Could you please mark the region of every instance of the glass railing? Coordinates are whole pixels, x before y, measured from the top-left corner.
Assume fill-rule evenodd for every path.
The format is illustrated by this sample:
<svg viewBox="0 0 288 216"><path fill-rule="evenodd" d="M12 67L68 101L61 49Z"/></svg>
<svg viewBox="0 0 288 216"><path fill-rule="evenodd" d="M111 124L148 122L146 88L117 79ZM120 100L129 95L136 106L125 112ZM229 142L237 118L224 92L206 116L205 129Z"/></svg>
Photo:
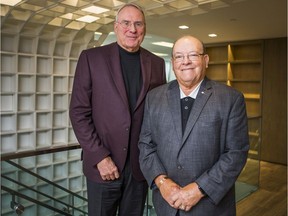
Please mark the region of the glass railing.
<svg viewBox="0 0 288 216"><path fill-rule="evenodd" d="M17 155L13 155L9 158L1 161L1 216L9 216L17 214L24 216L34 216L43 215L48 216L63 215L84 216L88 215L86 179L82 172L82 163L80 159L82 149L73 147L61 151L43 152L38 152L37 155L27 154L17 158ZM247 162L236 183L236 201L243 199L258 189L259 185L260 161L261 131L261 116L256 117L249 117L249 126L250 148ZM144 216L156 216L152 202L151 191L148 192Z"/></svg>
<svg viewBox="0 0 288 216"><path fill-rule="evenodd" d="M87 199L80 195L69 190L64 187L49 180L27 169L12 161L1 161L2 168L1 181L1 215L12 215L13 210L17 215L27 215L31 216L36 215L79 215L83 216L88 215L87 210Z"/></svg>

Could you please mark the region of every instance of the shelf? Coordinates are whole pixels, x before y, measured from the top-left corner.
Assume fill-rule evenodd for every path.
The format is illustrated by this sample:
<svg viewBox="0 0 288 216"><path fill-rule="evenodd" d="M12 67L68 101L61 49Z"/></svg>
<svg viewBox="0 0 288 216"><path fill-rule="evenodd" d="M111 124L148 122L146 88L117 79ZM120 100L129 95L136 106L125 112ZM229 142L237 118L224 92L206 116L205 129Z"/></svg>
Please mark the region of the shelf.
<svg viewBox="0 0 288 216"><path fill-rule="evenodd" d="M229 79L251 80L256 80L261 81L262 77L262 64L253 64L249 63L245 64L234 64L228 63L228 73Z"/></svg>
<svg viewBox="0 0 288 216"><path fill-rule="evenodd" d="M50 57L37 57L37 69L36 73L39 74L50 74L48 75L52 74L52 58Z"/></svg>
<svg viewBox="0 0 288 216"><path fill-rule="evenodd" d="M53 115L53 128L66 127L67 125L67 120L68 116L67 111L62 111L60 112L54 112Z"/></svg>
<svg viewBox="0 0 288 216"><path fill-rule="evenodd" d="M52 127L51 112L47 111L48 112L37 112L36 115L36 129L39 130L44 130L51 129Z"/></svg>
<svg viewBox="0 0 288 216"><path fill-rule="evenodd" d="M17 138L16 134L6 134L8 135L2 134L1 137L1 151L2 155L4 153L17 152L18 148L17 150Z"/></svg>
<svg viewBox="0 0 288 216"><path fill-rule="evenodd" d="M33 94L28 93L26 94L18 94L18 111L27 111L32 112L34 111L34 107L35 95Z"/></svg>
<svg viewBox="0 0 288 216"><path fill-rule="evenodd" d="M68 168L67 167L67 163L61 163L63 164L59 163L61 164L54 164L54 165L53 169L54 167L53 178L54 180L58 180L63 179L68 177L68 173L67 172Z"/></svg>
<svg viewBox="0 0 288 216"><path fill-rule="evenodd" d="M259 41L250 41L248 42L235 42L228 44L223 44L213 45L207 48L207 52L209 56L209 66L206 73L207 77L213 80L224 83L236 89L244 94L248 119L250 149L248 157L259 160L260 137L261 119L261 105L263 62L263 49L262 51L263 44Z"/></svg>
<svg viewBox="0 0 288 216"><path fill-rule="evenodd" d="M252 99L253 101L253 99L258 100L260 100L260 94L244 94L245 99L249 99L248 100Z"/></svg>
<svg viewBox="0 0 288 216"><path fill-rule="evenodd" d="M258 139L259 136L259 132L254 132L250 131L249 134L249 136L257 137Z"/></svg>
<svg viewBox="0 0 288 216"><path fill-rule="evenodd" d="M68 104L67 98L67 94L56 94L56 92L53 96L53 110L56 111L62 111L67 110Z"/></svg>
<svg viewBox="0 0 288 216"><path fill-rule="evenodd" d="M53 159L54 163L60 163L67 162L67 153L68 155L67 151L63 152L57 152L53 154Z"/></svg>
<svg viewBox="0 0 288 216"><path fill-rule="evenodd" d="M1 49L2 51L13 52L17 52L18 40L18 35L14 34L11 34L1 33ZM3 61L2 62L3 64Z"/></svg>
<svg viewBox="0 0 288 216"><path fill-rule="evenodd" d="M226 82L227 78L227 64L214 65L210 65L209 63L209 67L207 69L206 73L207 77L213 80L225 80Z"/></svg>
<svg viewBox="0 0 288 216"><path fill-rule="evenodd" d="M18 113L17 118L17 131L25 131L30 130L30 131L34 130L34 113L24 113L22 114Z"/></svg>
<svg viewBox="0 0 288 216"><path fill-rule="evenodd" d="M17 142L17 148L18 152L32 150L36 149L35 148L35 133L31 131L24 132L20 133L18 131Z"/></svg>
<svg viewBox="0 0 288 216"><path fill-rule="evenodd" d="M16 133L16 115L14 114L10 114L6 115L1 115L1 134L5 133L7 134Z"/></svg>
<svg viewBox="0 0 288 216"><path fill-rule="evenodd" d="M38 155L36 158L37 169L38 168L40 168L50 166L50 165L53 161L52 160L52 154L44 154L42 155Z"/></svg>
<svg viewBox="0 0 288 216"><path fill-rule="evenodd" d="M23 53L34 54L36 53L36 47L37 39L33 37L20 36L19 43L19 53Z"/></svg>
<svg viewBox="0 0 288 216"><path fill-rule="evenodd" d="M38 42L38 46L37 53L40 54L45 55L52 56L53 52L53 50L55 42L52 40L47 40L40 38Z"/></svg>
<svg viewBox="0 0 288 216"><path fill-rule="evenodd" d="M68 142L69 144L73 143L77 143L78 142L74 132L72 128L68 128Z"/></svg>
<svg viewBox="0 0 288 216"><path fill-rule="evenodd" d="M206 47L206 52L209 56L210 60L214 62L214 61L219 62L219 61L226 62L228 58L228 50L227 45L222 45L218 46L214 46Z"/></svg>
<svg viewBox="0 0 288 216"><path fill-rule="evenodd" d="M36 92L39 93L51 93L51 84L52 86L51 80L51 76L43 75L41 75L36 77Z"/></svg>
<svg viewBox="0 0 288 216"><path fill-rule="evenodd" d="M16 95L12 93L10 94L11 93L7 93L5 94L1 94L1 113L4 113L15 112L16 106Z"/></svg>
<svg viewBox="0 0 288 216"><path fill-rule="evenodd" d="M66 74L67 76L68 72L67 74L68 64L68 60L64 58L54 58L53 61L53 74L60 74L64 75Z"/></svg>
<svg viewBox="0 0 288 216"><path fill-rule="evenodd" d="M47 93L48 94L45 93L41 94L37 94L36 97L36 111L50 111L52 107L51 99L51 95Z"/></svg>
<svg viewBox="0 0 288 216"><path fill-rule="evenodd" d="M35 76L33 75L24 75L20 74L22 75L18 75L18 92L21 93L34 93L35 91Z"/></svg>
<svg viewBox="0 0 288 216"><path fill-rule="evenodd" d="M17 56L14 54L7 54L1 53L1 73L12 73L16 74L17 70L17 63L16 65L17 60Z"/></svg>
<svg viewBox="0 0 288 216"><path fill-rule="evenodd" d="M16 91L16 75L14 74L1 74L1 93L15 93Z"/></svg>
<svg viewBox="0 0 288 216"><path fill-rule="evenodd" d="M31 55L18 55L18 72L20 73L35 74L35 57Z"/></svg>
<svg viewBox="0 0 288 216"><path fill-rule="evenodd" d="M257 61L261 62L263 50L262 52L262 44L263 43L259 42L243 43L245 42L241 43L235 43L228 45L228 60L231 61Z"/></svg>
<svg viewBox="0 0 288 216"><path fill-rule="evenodd" d="M260 94L261 90L261 83L257 82L251 82L249 83L245 82L241 82L237 81L235 82L231 80L230 81L230 85L244 94Z"/></svg>
<svg viewBox="0 0 288 216"><path fill-rule="evenodd" d="M68 91L68 80L67 76L54 76L53 79L53 92L58 93L64 93Z"/></svg>
<svg viewBox="0 0 288 216"><path fill-rule="evenodd" d="M52 142L52 135L51 130L43 130L41 131L37 131L36 134L36 148L39 149L46 147L47 147L51 146Z"/></svg>
<svg viewBox="0 0 288 216"><path fill-rule="evenodd" d="M64 57L68 57L69 55L71 43L70 42L56 41L54 52L53 56L54 55L55 56Z"/></svg>
<svg viewBox="0 0 288 216"><path fill-rule="evenodd" d="M53 146L62 145L67 145L67 129L65 128L59 128L55 129L55 127L52 131L52 144Z"/></svg>
<svg viewBox="0 0 288 216"><path fill-rule="evenodd" d="M77 61L77 59L73 60L70 59L69 64L69 75L70 75L74 76L77 64L78 59Z"/></svg>

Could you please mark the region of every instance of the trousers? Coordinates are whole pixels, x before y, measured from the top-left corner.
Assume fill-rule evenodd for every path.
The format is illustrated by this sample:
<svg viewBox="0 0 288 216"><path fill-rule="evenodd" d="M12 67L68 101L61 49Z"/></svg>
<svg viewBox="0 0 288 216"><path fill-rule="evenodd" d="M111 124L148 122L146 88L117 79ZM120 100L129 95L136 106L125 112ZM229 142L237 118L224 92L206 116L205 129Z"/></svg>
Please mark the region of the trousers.
<svg viewBox="0 0 288 216"><path fill-rule="evenodd" d="M88 216L142 216L144 211L145 203L146 198L148 190L148 185L146 181L142 181L140 182L134 179L131 170L131 166L128 160L123 171L118 179L113 181L108 181L104 183L98 183L87 179L88 208Z"/></svg>

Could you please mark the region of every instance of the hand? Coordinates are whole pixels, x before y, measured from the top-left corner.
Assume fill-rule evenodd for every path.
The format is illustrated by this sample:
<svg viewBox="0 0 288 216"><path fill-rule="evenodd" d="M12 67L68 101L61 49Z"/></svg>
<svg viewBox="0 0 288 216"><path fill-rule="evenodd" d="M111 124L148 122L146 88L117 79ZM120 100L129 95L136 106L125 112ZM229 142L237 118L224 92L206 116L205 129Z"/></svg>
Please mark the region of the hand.
<svg viewBox="0 0 288 216"><path fill-rule="evenodd" d="M178 198L177 194L178 194L180 190L180 186L170 179L169 178L165 179L165 181L160 185L159 186L159 181L162 177L163 179L163 174L155 179L155 182L158 187L163 198L167 201L170 206L174 207L174 203L177 198ZM174 197L174 199L171 198Z"/></svg>
<svg viewBox="0 0 288 216"><path fill-rule="evenodd" d="M180 189L179 193L174 195L171 199L175 199L174 207L185 211L188 211L199 202L202 197L204 197L204 196L199 189L197 183L194 182L194 183L189 184L186 186Z"/></svg>
<svg viewBox="0 0 288 216"><path fill-rule="evenodd" d="M97 167L100 173L102 179L105 180L114 180L119 178L119 174L118 169L113 161L110 156L109 156L105 158L97 164Z"/></svg>

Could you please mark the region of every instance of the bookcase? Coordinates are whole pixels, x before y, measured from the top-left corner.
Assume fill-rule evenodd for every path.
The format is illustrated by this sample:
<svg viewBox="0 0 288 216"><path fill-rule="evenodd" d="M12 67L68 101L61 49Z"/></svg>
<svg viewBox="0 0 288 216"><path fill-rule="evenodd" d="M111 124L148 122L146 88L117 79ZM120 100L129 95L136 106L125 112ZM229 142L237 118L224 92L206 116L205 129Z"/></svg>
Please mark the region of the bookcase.
<svg viewBox="0 0 288 216"><path fill-rule="evenodd" d="M72 41L77 32L58 32L49 31L46 35L44 30L41 35L6 31L5 29L1 33L1 115L1 154L13 154L46 149L51 149L61 146L77 143L69 118L69 103L72 89L74 74L80 52L87 47L87 41ZM62 152L58 152L14 159L14 162L82 196L87 197L85 179L82 172L80 159L81 149L76 149ZM5 162L1 162L1 173L44 193L63 201L71 199L70 195L54 189L48 183L40 182L23 171L14 169L10 166L7 166ZM34 204L24 199L19 198L18 201L25 206L25 215L53 215L45 208ZM1 215L12 215L13 211L10 206L11 194L1 191ZM32 193L23 187L8 185L10 187L30 197L51 205L53 201L39 195Z"/></svg>
<svg viewBox="0 0 288 216"><path fill-rule="evenodd" d="M210 58L209 66L207 70L207 76L211 79L224 83L238 90L244 94L249 122L249 127L250 147L249 156L250 158L259 159L261 122L261 107L263 59L263 41L246 41L244 42L238 42L218 44L208 45L206 51Z"/></svg>
<svg viewBox="0 0 288 216"><path fill-rule="evenodd" d="M7 33L2 33L1 62L1 154L13 153L68 144L77 142L75 137L69 120L68 113L69 102L73 83L73 78L79 52L87 46L78 42L76 46L70 40L60 39L47 39L35 36ZM71 53L72 46L77 48L77 54L74 48Z"/></svg>
<svg viewBox="0 0 288 216"><path fill-rule="evenodd" d="M246 165L240 175L236 184L236 188L239 187L242 194L240 196L244 197L258 188L259 182L261 133L261 123L262 115L261 111L262 89L263 59L263 41L257 41L233 42L229 43L215 44L208 45L206 51L210 58L209 66L207 70L207 76L211 79L228 85L238 90L244 94L248 119L250 148ZM236 198L237 196L237 188L236 190Z"/></svg>

